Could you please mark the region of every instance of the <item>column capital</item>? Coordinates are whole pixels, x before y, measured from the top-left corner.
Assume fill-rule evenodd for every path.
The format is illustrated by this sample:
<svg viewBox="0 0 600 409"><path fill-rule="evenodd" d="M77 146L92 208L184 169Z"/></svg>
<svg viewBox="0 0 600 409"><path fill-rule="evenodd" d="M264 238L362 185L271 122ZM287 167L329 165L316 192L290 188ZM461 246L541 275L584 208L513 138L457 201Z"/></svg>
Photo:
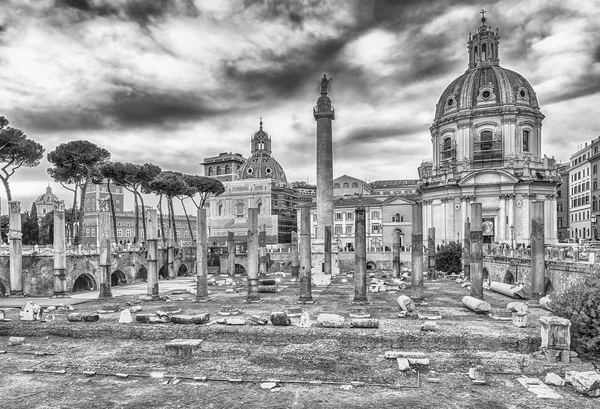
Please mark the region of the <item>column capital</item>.
<svg viewBox="0 0 600 409"><path fill-rule="evenodd" d="M21 213L20 201L10 201L9 203L9 207L10 213L19 214Z"/></svg>
<svg viewBox="0 0 600 409"><path fill-rule="evenodd" d="M53 202L54 211L64 211L65 209L65 207L64 200L58 200Z"/></svg>
<svg viewBox="0 0 600 409"><path fill-rule="evenodd" d="M550 200L553 200L557 198L559 196L556 194L546 194L546 198Z"/></svg>

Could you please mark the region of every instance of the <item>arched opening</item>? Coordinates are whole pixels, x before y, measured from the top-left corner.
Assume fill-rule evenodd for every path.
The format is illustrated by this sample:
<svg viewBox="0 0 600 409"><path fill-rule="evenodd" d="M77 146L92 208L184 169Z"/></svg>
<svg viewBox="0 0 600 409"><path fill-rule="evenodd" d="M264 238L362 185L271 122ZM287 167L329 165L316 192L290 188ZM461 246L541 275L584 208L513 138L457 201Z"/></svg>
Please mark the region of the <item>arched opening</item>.
<svg viewBox="0 0 600 409"><path fill-rule="evenodd" d="M186 265L184 264L183 264L179 267L178 271L177 276L183 276L187 275L188 269Z"/></svg>
<svg viewBox="0 0 600 409"><path fill-rule="evenodd" d="M218 216L222 216L223 214L223 204L219 204L218 207Z"/></svg>
<svg viewBox="0 0 600 409"><path fill-rule="evenodd" d="M515 283L514 277L512 273L509 271L507 271L504 277L503 282L506 284L514 285Z"/></svg>
<svg viewBox="0 0 600 409"><path fill-rule="evenodd" d="M246 270L243 266L239 264L235 264L235 269L234 274L237 274L242 275L246 274Z"/></svg>
<svg viewBox="0 0 600 409"><path fill-rule="evenodd" d="M159 279L164 279L168 278L168 270L166 266L164 265L160 268L159 273Z"/></svg>
<svg viewBox="0 0 600 409"><path fill-rule="evenodd" d="M114 287L119 286L123 286L127 284L127 279L125 275L122 271L118 270L115 270L111 275L111 286Z"/></svg>
<svg viewBox="0 0 600 409"><path fill-rule="evenodd" d="M366 268L368 270L375 270L377 267L376 263L375 263L371 261L369 261L368 263L367 261Z"/></svg>
<svg viewBox="0 0 600 409"><path fill-rule="evenodd" d="M136 274L135 279L135 281L141 281L146 282L147 280L147 270L145 267L141 267Z"/></svg>
<svg viewBox="0 0 600 409"><path fill-rule="evenodd" d="M259 202L257 205L257 213L260 214L261 212L262 206L262 202Z"/></svg>
<svg viewBox="0 0 600 409"><path fill-rule="evenodd" d="M213 169L214 168L210 167L208 169L208 176L213 176Z"/></svg>
<svg viewBox="0 0 600 409"><path fill-rule="evenodd" d="M72 290L73 293L78 292L91 291L96 290L96 283L94 279L90 274L85 273L78 276L73 285Z"/></svg>
<svg viewBox="0 0 600 409"><path fill-rule="evenodd" d="M551 279L546 279L545 286L545 295L549 295L554 293L554 289L551 281L549 280Z"/></svg>
<svg viewBox="0 0 600 409"><path fill-rule="evenodd" d="M489 273L487 269L485 268L483 268L483 281L487 281L491 280L489 278Z"/></svg>

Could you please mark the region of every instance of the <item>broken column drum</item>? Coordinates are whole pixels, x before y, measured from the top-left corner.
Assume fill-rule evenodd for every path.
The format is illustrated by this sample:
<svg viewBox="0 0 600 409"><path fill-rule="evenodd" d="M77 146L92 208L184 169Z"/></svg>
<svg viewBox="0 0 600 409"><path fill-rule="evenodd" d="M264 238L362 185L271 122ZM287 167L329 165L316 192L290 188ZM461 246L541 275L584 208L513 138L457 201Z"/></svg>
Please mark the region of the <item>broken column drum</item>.
<svg viewBox="0 0 600 409"><path fill-rule="evenodd" d="M9 204L9 249L10 255L9 259L10 267L10 295L19 297L23 295L22 261L22 237L21 222L20 201L10 201Z"/></svg>
<svg viewBox="0 0 600 409"><path fill-rule="evenodd" d="M54 279L53 298L68 298L69 296L66 284L66 248L65 225L65 212L64 201L59 201L54 203L54 225L53 229L54 265Z"/></svg>
<svg viewBox="0 0 600 409"><path fill-rule="evenodd" d="M334 111L331 101L327 94L331 78L328 79L325 74L321 80L320 93L316 106L313 110L313 116L317 123L316 147L317 207L317 232L316 237L317 241L325 241L325 228L327 225L330 229L333 225L333 168L332 145L332 122L335 118ZM331 261L331 256L327 257L327 250L325 250L325 262L324 271L330 274L332 270Z"/></svg>
<svg viewBox="0 0 600 409"><path fill-rule="evenodd" d="M471 296L483 300L483 265L482 242L482 203L473 203L471 206L471 213L472 217L470 235L471 249L470 260Z"/></svg>
<svg viewBox="0 0 600 409"><path fill-rule="evenodd" d="M147 295L156 299L159 295L158 264L158 230L157 209L145 209L146 217L146 223L147 265Z"/></svg>
<svg viewBox="0 0 600 409"><path fill-rule="evenodd" d="M411 297L417 302L422 301L424 291L423 284L423 228L422 205L420 202L412 205L412 237L411 259L412 271L412 282Z"/></svg>
<svg viewBox="0 0 600 409"><path fill-rule="evenodd" d="M354 245L355 249L355 273L354 275L355 291L353 303L367 303L368 301L366 293L367 285L366 262L366 214L364 206L359 206L355 208L355 241Z"/></svg>
<svg viewBox="0 0 600 409"><path fill-rule="evenodd" d="M100 288L99 298L108 298L112 297L111 282L111 260L110 221L110 215L108 211L107 205L104 201L100 201L99 206L100 211L99 212L97 233L100 240L99 258L100 282Z"/></svg>
<svg viewBox="0 0 600 409"><path fill-rule="evenodd" d="M545 295L545 257L544 216L544 202L534 202L532 205L533 215L531 222L531 283L532 299L539 299Z"/></svg>
<svg viewBox="0 0 600 409"><path fill-rule="evenodd" d="M206 209L198 209L197 212L197 282L196 302L204 302L209 301L208 292L207 276L208 264L207 259L208 245L206 215Z"/></svg>
<svg viewBox="0 0 600 409"><path fill-rule="evenodd" d="M228 249L228 276L230 277L234 277L235 273L235 241L234 232L229 231L231 232L228 232L228 239L227 243Z"/></svg>
<svg viewBox="0 0 600 409"><path fill-rule="evenodd" d="M303 206L300 210L300 263L299 270L300 292L299 302L313 302L312 295L311 262L312 264L311 255L310 214L310 207Z"/></svg>
<svg viewBox="0 0 600 409"><path fill-rule="evenodd" d="M400 232L394 229L393 236L393 246L392 244L393 255L392 274L394 278L400 278Z"/></svg>
<svg viewBox="0 0 600 409"><path fill-rule="evenodd" d="M248 271L247 275L248 285L248 292L247 301L252 302L256 302L260 301L258 289L258 249L259 245L258 240L258 209L254 208L248 208L248 230L247 241Z"/></svg>

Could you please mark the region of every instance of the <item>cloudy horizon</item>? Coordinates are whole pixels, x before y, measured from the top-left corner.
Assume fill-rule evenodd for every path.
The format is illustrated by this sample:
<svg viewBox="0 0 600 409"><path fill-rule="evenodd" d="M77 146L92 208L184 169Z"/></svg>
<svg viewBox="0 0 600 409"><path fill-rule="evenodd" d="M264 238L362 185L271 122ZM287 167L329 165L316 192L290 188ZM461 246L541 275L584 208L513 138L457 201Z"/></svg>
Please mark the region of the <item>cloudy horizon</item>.
<svg viewBox="0 0 600 409"><path fill-rule="evenodd" d="M391 1L370 0L340 1L80 0L0 1L0 115L47 149L39 167L19 169L10 180L13 199L21 201L23 211L51 184L54 192L69 204L73 195L48 177L46 155L62 143L79 139L88 140L112 152L112 160L155 163L164 169L202 175L202 159L231 151L249 157L251 135L258 129L260 116L272 140L273 155L285 170L288 181L315 181L315 122L311 111L319 95L319 81L324 72L333 78L329 93L337 113L333 125L334 177L346 174L368 181L387 179L415 179L420 161L431 157L430 128L438 99L448 84L467 69L467 38L479 26L480 10L485 8L487 23L500 32L500 65L523 75L535 89L543 115L542 153L566 163L579 145L600 136L600 127L592 113L600 101L600 4L592 0L542 1ZM6 213L6 193L1 189L2 213Z"/></svg>

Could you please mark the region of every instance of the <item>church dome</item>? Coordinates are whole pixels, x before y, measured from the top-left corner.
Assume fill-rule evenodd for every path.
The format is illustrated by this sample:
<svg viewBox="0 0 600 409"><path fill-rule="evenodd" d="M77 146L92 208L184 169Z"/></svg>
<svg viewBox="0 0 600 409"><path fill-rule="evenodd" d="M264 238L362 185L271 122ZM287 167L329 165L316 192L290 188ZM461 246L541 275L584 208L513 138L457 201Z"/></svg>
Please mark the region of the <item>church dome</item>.
<svg viewBox="0 0 600 409"><path fill-rule="evenodd" d="M495 32L485 24L486 19L482 18L481 25L475 35L469 34L469 40L467 44L469 56L469 62L467 71L450 83L441 96L436 106L434 123L442 119L454 119L464 114L471 115L479 110L490 113L490 109L499 108L504 112L513 111L520 111L539 114L539 107L537 98L532 86L523 76L513 71L500 67L499 62L499 39L498 28Z"/></svg>
<svg viewBox="0 0 600 409"><path fill-rule="evenodd" d="M49 205L54 203L55 202L60 201L59 197L52 193L52 190L50 186L48 186L45 193L39 196L35 201L35 203L40 205L47 204Z"/></svg>
<svg viewBox="0 0 600 409"><path fill-rule="evenodd" d="M271 156L271 139L267 133L262 128L263 123L261 117L260 128L257 132L253 134L251 142L252 150L252 154L238 170L238 179L266 178L270 178L275 182L279 184L287 184L287 179L284 171L280 164Z"/></svg>

